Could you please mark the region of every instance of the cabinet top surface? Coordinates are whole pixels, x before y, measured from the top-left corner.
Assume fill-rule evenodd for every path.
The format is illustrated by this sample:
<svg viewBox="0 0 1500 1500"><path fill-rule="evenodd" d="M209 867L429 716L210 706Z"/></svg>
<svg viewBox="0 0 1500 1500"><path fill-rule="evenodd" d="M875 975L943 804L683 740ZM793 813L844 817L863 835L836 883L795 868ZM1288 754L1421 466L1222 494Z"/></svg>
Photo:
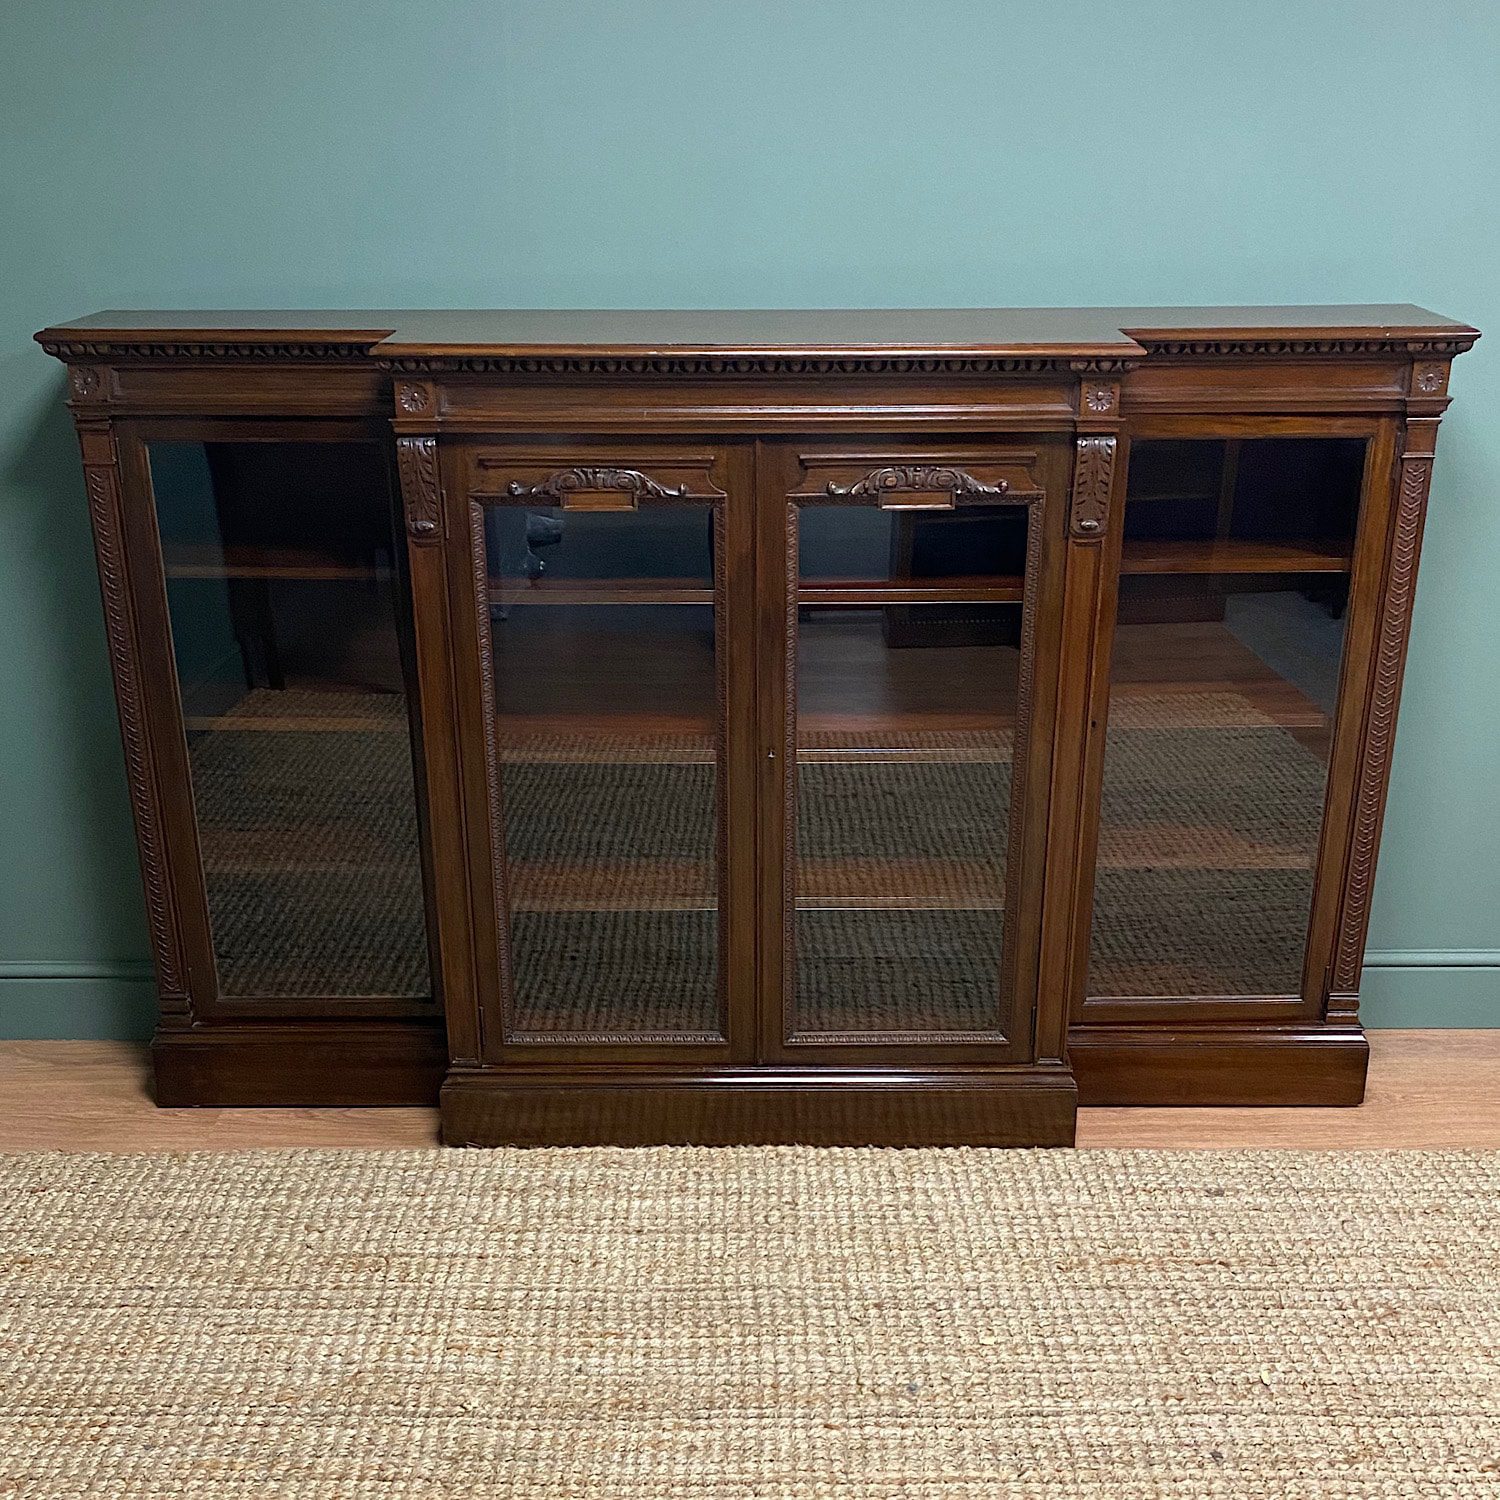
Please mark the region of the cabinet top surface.
<svg viewBox="0 0 1500 1500"><path fill-rule="evenodd" d="M1087 308L799 310L512 310L106 311L44 329L36 338L44 344L271 343L309 341L365 346L378 355L711 355L923 355L1128 357L1145 353L1151 344L1205 340L1398 341L1432 339L1470 343L1479 334L1471 327L1414 305L1322 305L1316 306Z"/></svg>

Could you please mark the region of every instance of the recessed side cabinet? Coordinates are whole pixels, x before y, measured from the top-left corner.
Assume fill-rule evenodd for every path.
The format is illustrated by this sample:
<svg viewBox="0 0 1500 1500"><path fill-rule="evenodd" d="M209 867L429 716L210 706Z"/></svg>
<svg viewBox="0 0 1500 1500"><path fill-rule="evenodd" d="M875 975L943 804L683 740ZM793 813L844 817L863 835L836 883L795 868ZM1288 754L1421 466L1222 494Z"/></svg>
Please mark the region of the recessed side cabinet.
<svg viewBox="0 0 1500 1500"><path fill-rule="evenodd" d="M82 451L161 1008L154 1053L161 1104L382 1104L441 1100L443 1137L453 1143L1067 1143L1083 1103L1357 1104L1367 1064L1358 988L1425 506L1452 360L1478 333L1420 308L1394 307L806 313L105 313L37 335L64 362Z"/></svg>

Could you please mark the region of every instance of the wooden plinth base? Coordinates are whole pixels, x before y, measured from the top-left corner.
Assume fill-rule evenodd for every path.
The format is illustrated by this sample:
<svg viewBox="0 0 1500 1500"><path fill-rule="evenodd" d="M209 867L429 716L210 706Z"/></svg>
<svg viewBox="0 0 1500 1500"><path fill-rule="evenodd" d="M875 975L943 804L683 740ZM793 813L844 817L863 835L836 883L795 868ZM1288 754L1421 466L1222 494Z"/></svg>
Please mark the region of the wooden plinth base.
<svg viewBox="0 0 1500 1500"><path fill-rule="evenodd" d="M152 1044L156 1103L163 1107L290 1107L431 1105L437 1096L446 1064L446 1042L441 1026L430 1023L329 1023L320 1026L301 1022L201 1026L186 1030L158 1029Z"/></svg>
<svg viewBox="0 0 1500 1500"><path fill-rule="evenodd" d="M1362 1027L1348 1026L1189 1028L1086 1026L1070 1030L1069 1051L1083 1106L1355 1106L1363 1101L1370 1049Z"/></svg>
<svg viewBox="0 0 1500 1500"><path fill-rule="evenodd" d="M831 1070L803 1071L740 1070L698 1074L601 1074L595 1077L481 1069L450 1071L441 1094L442 1138L449 1145L730 1145L775 1144L916 1146L1056 1146L1072 1144L1075 1133L1077 1090L1066 1068L991 1072L899 1074Z"/></svg>
<svg viewBox="0 0 1500 1500"><path fill-rule="evenodd" d="M541 1143L551 1120L582 1144L590 1135L613 1141L799 1139L832 1143L939 1144L1064 1144L1073 1137L1055 1121L1033 1128L1031 1101L1039 1091L1058 1109L1058 1073L886 1075L837 1071L624 1077L605 1083L479 1072L454 1072L445 1091L444 1120L483 1122L496 1112L523 1124L528 1145ZM287 1107L431 1105L446 1069L442 1028L430 1023L329 1023L318 1028L301 1021L162 1029L153 1042L157 1102L164 1107ZM1352 1106L1362 1101L1369 1053L1363 1030L1357 1026L1194 1028L1090 1026L1073 1028L1069 1047L1079 1102L1086 1106ZM516 1096L502 1107L487 1097L498 1088ZM478 1102L447 1103L472 1091ZM1017 1091L1014 1106L998 1096Z"/></svg>

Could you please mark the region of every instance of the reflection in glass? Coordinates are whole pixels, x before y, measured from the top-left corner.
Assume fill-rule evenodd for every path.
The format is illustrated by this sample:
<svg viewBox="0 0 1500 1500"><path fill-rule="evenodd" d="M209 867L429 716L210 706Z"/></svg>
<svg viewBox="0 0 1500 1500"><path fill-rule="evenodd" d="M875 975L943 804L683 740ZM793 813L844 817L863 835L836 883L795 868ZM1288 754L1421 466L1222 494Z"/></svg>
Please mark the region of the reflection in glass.
<svg viewBox="0 0 1500 1500"><path fill-rule="evenodd" d="M794 914L792 1032L799 1037L896 1034L992 1036L1004 1032L1008 997L1003 995L1009 834L1028 512L1017 505L901 514L862 506L803 505L799 514L800 602L797 621ZM868 602L876 585L886 585L902 603ZM942 603L910 603L935 586L949 591Z"/></svg>
<svg viewBox="0 0 1500 1500"><path fill-rule="evenodd" d="M1106 751L1089 988L1093 996L1294 995L1300 992L1343 644L1350 565L1364 445L1343 439L1138 443L1133 449Z"/></svg>
<svg viewBox="0 0 1500 1500"><path fill-rule="evenodd" d="M421 997L430 994L412 759L398 621L389 489L379 449L371 443L152 443L149 452L219 990L226 997Z"/></svg>
<svg viewBox="0 0 1500 1500"><path fill-rule="evenodd" d="M716 638L712 582L712 510L705 506L644 506L636 512L582 514L498 504L486 510L495 729L499 758L513 993L510 1027L514 1036L715 1038L720 1034Z"/></svg>

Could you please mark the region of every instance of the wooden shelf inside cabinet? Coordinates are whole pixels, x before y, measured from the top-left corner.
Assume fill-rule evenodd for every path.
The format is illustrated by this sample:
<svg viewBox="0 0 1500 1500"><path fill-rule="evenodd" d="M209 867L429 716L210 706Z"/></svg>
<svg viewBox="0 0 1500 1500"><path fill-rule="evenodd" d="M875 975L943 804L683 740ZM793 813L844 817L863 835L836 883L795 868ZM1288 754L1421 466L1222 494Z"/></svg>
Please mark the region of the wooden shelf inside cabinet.
<svg viewBox="0 0 1500 1500"><path fill-rule="evenodd" d="M517 859L510 861L507 872L509 901L512 910L566 912L599 911L698 911L715 909L719 901L713 864L706 860L676 859L595 859L587 861Z"/></svg>
<svg viewBox="0 0 1500 1500"><path fill-rule="evenodd" d="M711 910L718 904L714 868L708 861L627 859L579 861L512 860L507 869L511 909L538 911L638 911ZM802 858L796 868L796 903L797 909L1004 910L1003 873L998 863L953 859Z"/></svg>
<svg viewBox="0 0 1500 1500"><path fill-rule="evenodd" d="M333 715L327 714L237 714L231 713L215 715L185 715L184 728L191 733L233 733L242 732L265 733L409 733L409 726L404 716L380 716L364 714Z"/></svg>
<svg viewBox="0 0 1500 1500"><path fill-rule="evenodd" d="M497 721L497 748L502 764L577 764L584 765L667 764L714 764L719 756L713 723L708 718L686 714L619 713L615 714L555 714L501 715Z"/></svg>
<svg viewBox="0 0 1500 1500"><path fill-rule="evenodd" d="M798 604L869 605L905 604L910 605L960 603L1021 603L1024 598L1024 579L1018 576L997 575L993 576L957 576L916 580L849 580L830 578L803 578L797 589Z"/></svg>
<svg viewBox="0 0 1500 1500"><path fill-rule="evenodd" d="M389 567L334 554L308 549L246 545L233 545L220 548L212 545L164 543L164 571L168 578L200 579L247 578L321 581L344 580L376 581L391 577Z"/></svg>
<svg viewBox="0 0 1500 1500"><path fill-rule="evenodd" d="M384 877L414 870L416 865L403 853L393 853L372 842L348 850L338 857L322 857L304 839L302 829L269 828L254 831L236 830L232 849L217 848L217 830L206 832L205 870L214 876L254 877L271 881L284 879L294 886L312 876Z"/></svg>
<svg viewBox="0 0 1500 1500"><path fill-rule="evenodd" d="M1216 574L1347 573L1351 566L1350 545L1345 541L1305 539L1282 542L1232 539L1214 540L1161 540L1127 539L1122 546L1121 571L1123 575Z"/></svg>
<svg viewBox="0 0 1500 1500"><path fill-rule="evenodd" d="M1139 829L1123 826L1102 830L1097 866L1109 870L1170 870L1192 872L1311 871L1315 853L1307 847L1259 841L1230 827L1210 828L1153 829L1145 839Z"/></svg>
<svg viewBox="0 0 1500 1500"><path fill-rule="evenodd" d="M795 877L795 905L798 910L844 909L855 910L931 910L1002 911L1005 903L1004 876L1000 863L978 860L930 858L802 858L797 861Z"/></svg>
<svg viewBox="0 0 1500 1500"><path fill-rule="evenodd" d="M489 595L491 605L501 607L520 604L581 605L618 604L676 604L713 605L715 592L711 586L689 579L612 578L608 579L568 579L541 577L534 579L491 578Z"/></svg>
<svg viewBox="0 0 1500 1500"><path fill-rule="evenodd" d="M1126 499L1127 505L1163 502L1187 503L1200 502L1219 502L1220 496L1217 489L1211 491L1205 488L1192 489L1149 491L1128 491Z"/></svg>

